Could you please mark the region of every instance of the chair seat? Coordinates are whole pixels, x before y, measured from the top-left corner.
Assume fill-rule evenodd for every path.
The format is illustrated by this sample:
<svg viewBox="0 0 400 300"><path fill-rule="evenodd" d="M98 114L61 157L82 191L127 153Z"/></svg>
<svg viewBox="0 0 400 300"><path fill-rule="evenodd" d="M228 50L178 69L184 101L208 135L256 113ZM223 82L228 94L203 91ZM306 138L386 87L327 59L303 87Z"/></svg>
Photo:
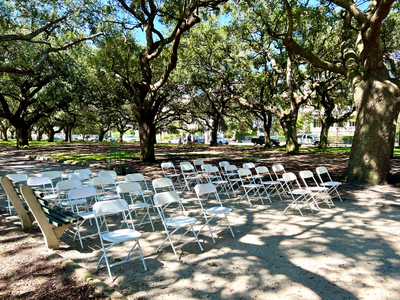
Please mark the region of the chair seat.
<svg viewBox="0 0 400 300"><path fill-rule="evenodd" d="M297 189L299 190L293 190L287 193L289 193L293 195L304 195L309 194L312 192L309 190L303 190Z"/></svg>
<svg viewBox="0 0 400 300"><path fill-rule="evenodd" d="M177 217L167 220L165 223L167 227L181 227L186 226L193 223L197 222L197 219L192 217L188 217L181 216Z"/></svg>
<svg viewBox="0 0 400 300"><path fill-rule="evenodd" d="M325 187L308 187L307 190L309 190L313 192L321 192L326 191L329 189Z"/></svg>
<svg viewBox="0 0 400 300"><path fill-rule="evenodd" d="M87 203L86 199L75 199L77 200L65 201L61 202L62 206L76 205L81 204Z"/></svg>
<svg viewBox="0 0 400 300"><path fill-rule="evenodd" d="M211 181L212 184L218 185L223 184L227 184L228 182L229 181L222 180L218 180L216 181Z"/></svg>
<svg viewBox="0 0 400 300"><path fill-rule="evenodd" d="M325 182L322 184L321 185L325 186L329 186L329 187L333 186L337 186L343 184L340 182Z"/></svg>
<svg viewBox="0 0 400 300"><path fill-rule="evenodd" d="M206 213L215 214L224 213L232 211L232 209L227 207L215 206L217 207L214 207L204 210Z"/></svg>
<svg viewBox="0 0 400 300"><path fill-rule="evenodd" d="M146 203L134 203L136 204L132 204L128 206L130 210L131 209L138 209L143 208L150 207L150 204Z"/></svg>
<svg viewBox="0 0 400 300"><path fill-rule="evenodd" d="M180 174L166 174L165 177L167 178L180 177Z"/></svg>
<svg viewBox="0 0 400 300"><path fill-rule="evenodd" d="M278 181L263 181L263 184L265 185L269 184L267 185L273 185L280 184L280 182Z"/></svg>
<svg viewBox="0 0 400 300"><path fill-rule="evenodd" d="M113 194L111 195L99 196L98 199L102 201L111 200L121 199L120 198L118 194Z"/></svg>
<svg viewBox="0 0 400 300"><path fill-rule="evenodd" d="M260 184L246 184L242 185L243 187L248 188L255 188L262 187L262 185Z"/></svg>
<svg viewBox="0 0 400 300"><path fill-rule="evenodd" d="M89 219L94 219L94 215L93 211L89 211L91 212L87 212L78 214L78 216L79 216L86 220Z"/></svg>
<svg viewBox="0 0 400 300"><path fill-rule="evenodd" d="M121 229L110 232L104 233L102 235L103 239L109 242L113 243L117 243L129 240L140 238L142 235L141 233L137 231L132 229L127 228L125 229Z"/></svg>

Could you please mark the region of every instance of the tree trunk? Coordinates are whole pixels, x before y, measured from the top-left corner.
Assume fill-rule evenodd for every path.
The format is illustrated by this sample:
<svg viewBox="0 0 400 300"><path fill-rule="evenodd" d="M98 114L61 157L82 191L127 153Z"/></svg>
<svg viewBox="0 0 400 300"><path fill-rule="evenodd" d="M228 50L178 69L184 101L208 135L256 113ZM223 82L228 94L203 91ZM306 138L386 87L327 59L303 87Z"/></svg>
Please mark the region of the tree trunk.
<svg viewBox="0 0 400 300"><path fill-rule="evenodd" d="M156 133L155 126L152 119L148 118L137 118L138 122L140 142L140 146L141 152L140 157L141 161L151 162L155 162L155 155L154 146L156 142Z"/></svg>
<svg viewBox="0 0 400 300"><path fill-rule="evenodd" d="M43 131L40 129L37 130L36 141L41 141L42 139Z"/></svg>
<svg viewBox="0 0 400 300"><path fill-rule="evenodd" d="M54 137L55 133L54 129L52 125L49 125L47 128L48 142L54 142Z"/></svg>
<svg viewBox="0 0 400 300"><path fill-rule="evenodd" d="M394 120L398 113L400 101L400 95L399 86L386 79L370 78L361 81L354 93L355 102L359 103L354 138L347 171L347 181L362 181L374 184L381 184L386 182L389 171L390 154L393 137L392 133Z"/></svg>
<svg viewBox="0 0 400 300"><path fill-rule="evenodd" d="M0 128L2 135L2 140L4 141L8 141L7 130L8 129L7 126L3 125L0 121Z"/></svg>
<svg viewBox="0 0 400 300"><path fill-rule="evenodd" d="M120 135L119 140L120 143L123 143L123 136L125 131L121 130L123 131L118 131Z"/></svg>
<svg viewBox="0 0 400 300"><path fill-rule="evenodd" d="M104 140L104 137L107 131L108 130L104 130L102 127L99 132L99 136L98 141L101 142Z"/></svg>
<svg viewBox="0 0 400 300"><path fill-rule="evenodd" d="M272 114L270 113L263 115L263 121L264 133L265 141L264 148L271 148L270 137L270 132L272 124Z"/></svg>
<svg viewBox="0 0 400 300"><path fill-rule="evenodd" d="M217 140L219 124L219 119L218 117L213 119L213 124L211 130L211 139L210 146L217 146L218 144Z"/></svg>
<svg viewBox="0 0 400 300"><path fill-rule="evenodd" d="M327 148L329 143L328 140L329 131L330 127L334 124L334 119L329 116L326 115L324 119L324 120L321 121L320 143L319 148L321 149L325 149Z"/></svg>
<svg viewBox="0 0 400 300"><path fill-rule="evenodd" d="M297 140L297 131L296 122L297 120L287 116L282 119L281 118L280 123L284 132L286 140L286 153L289 154L299 154L299 146Z"/></svg>
<svg viewBox="0 0 400 300"><path fill-rule="evenodd" d="M29 146L29 128L30 126L25 124L21 122L20 121L17 127L15 127L16 131L17 147L28 146Z"/></svg>

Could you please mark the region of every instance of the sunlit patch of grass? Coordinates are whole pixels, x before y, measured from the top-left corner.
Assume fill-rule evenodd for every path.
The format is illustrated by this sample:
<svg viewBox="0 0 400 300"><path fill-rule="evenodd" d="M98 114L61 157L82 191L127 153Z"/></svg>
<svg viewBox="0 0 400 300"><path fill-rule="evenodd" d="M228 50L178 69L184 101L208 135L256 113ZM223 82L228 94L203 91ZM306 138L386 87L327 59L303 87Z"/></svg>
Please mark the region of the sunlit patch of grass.
<svg viewBox="0 0 400 300"><path fill-rule="evenodd" d="M110 154L90 154L92 153L87 154L83 153L68 152L65 152L61 153L56 153L46 154L45 156L56 159L62 162L65 161L80 163L95 161L100 161L105 160L110 158ZM126 158L131 158L136 159L140 158L140 153L132 152L127 152L126 154ZM111 157L114 159L120 159L119 155ZM125 156L122 153L121 159L124 159Z"/></svg>
<svg viewBox="0 0 400 300"><path fill-rule="evenodd" d="M29 141L29 146L47 146L52 145L61 144L64 142L60 140L55 140L54 142L42 141ZM16 139L11 139L8 141L0 141L0 146L8 146L15 147L17 146L17 142Z"/></svg>

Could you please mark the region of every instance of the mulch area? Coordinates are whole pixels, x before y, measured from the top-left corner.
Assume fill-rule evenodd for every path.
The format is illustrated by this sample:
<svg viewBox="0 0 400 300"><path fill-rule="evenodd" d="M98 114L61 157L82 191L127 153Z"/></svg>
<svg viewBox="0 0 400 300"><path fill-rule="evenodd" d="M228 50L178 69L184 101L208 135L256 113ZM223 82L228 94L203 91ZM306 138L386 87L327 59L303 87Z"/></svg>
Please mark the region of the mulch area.
<svg viewBox="0 0 400 300"><path fill-rule="evenodd" d="M0 275L0 299L111 299L96 291L93 287L77 277L71 270L60 265L55 265L44 257L40 252L42 246L34 241L13 223L16 217L11 217L3 211L0 211L0 260L1 264ZM315 153L311 150L303 150L300 155L288 156L284 151L251 146L247 147L211 147L195 146L191 148L184 148L156 145L157 161L153 163L145 163L135 159L127 159L127 173L141 172L149 175L150 180L162 176L160 162L171 161L177 164L181 161L192 161L196 159L201 159L206 163L216 164L220 161L227 160L239 166L246 162L254 162L258 165L265 165L270 168L273 164L282 163L288 171L296 172L307 169L312 170L321 165L326 166L334 176L334 180L344 181L348 159L348 155L338 155ZM54 151L61 152L96 153L108 154L110 145L103 143L87 144L67 144L55 146L34 147L27 149L16 150L10 147L2 147L3 152L15 155L35 155L40 156ZM400 186L400 159L393 159L391 165L390 184ZM127 151L139 152L139 145L130 143L127 147ZM108 168L108 161L96 162L97 167ZM193 151L197 153L189 153Z"/></svg>
<svg viewBox="0 0 400 300"><path fill-rule="evenodd" d="M53 299L110 299L97 291L90 285L81 279L70 269L61 265L57 265L47 259L41 254L41 250L45 249L44 245L39 244L30 237L31 234L40 234L40 230L26 234L12 222L18 219L16 216L10 216L3 211L0 215L0 242L2 246L0 252L0 299L48 300Z"/></svg>

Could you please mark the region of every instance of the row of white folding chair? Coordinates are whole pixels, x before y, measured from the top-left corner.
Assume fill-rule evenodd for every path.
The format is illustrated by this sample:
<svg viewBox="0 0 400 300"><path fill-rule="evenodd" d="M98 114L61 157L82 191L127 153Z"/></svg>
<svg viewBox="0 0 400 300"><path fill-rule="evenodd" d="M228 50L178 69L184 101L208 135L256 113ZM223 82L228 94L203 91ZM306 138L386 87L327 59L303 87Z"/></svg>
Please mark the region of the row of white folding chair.
<svg viewBox="0 0 400 300"><path fill-rule="evenodd" d="M78 235L82 248L83 246L82 239L85 238L80 235L80 229L84 222L94 218L93 212L87 208L91 207L86 204L90 201L95 203L105 201L119 199L130 200L131 204L129 206L130 211L134 211L136 215L138 210L145 208L146 212L140 221L139 226L144 224L144 220L147 216L154 232L154 227L149 210L150 204L146 203L142 188L137 182L121 183L115 187L117 193L113 199L110 196L104 197L104 195L99 195L99 191L94 187L96 186L81 187L79 180L68 180L60 184L60 191L64 190L68 190L68 194L67 201L61 204L67 205L69 204L72 208L80 204L84 204L86 208L85 212L81 213L77 210L72 210L84 219L76 224L76 232L74 238ZM95 177L93 181L94 185L96 185L97 178L104 184L105 183L113 182L113 178L109 177ZM143 202L139 202L135 201L137 196L142 196ZM93 236L93 234L87 235L85 237Z"/></svg>

